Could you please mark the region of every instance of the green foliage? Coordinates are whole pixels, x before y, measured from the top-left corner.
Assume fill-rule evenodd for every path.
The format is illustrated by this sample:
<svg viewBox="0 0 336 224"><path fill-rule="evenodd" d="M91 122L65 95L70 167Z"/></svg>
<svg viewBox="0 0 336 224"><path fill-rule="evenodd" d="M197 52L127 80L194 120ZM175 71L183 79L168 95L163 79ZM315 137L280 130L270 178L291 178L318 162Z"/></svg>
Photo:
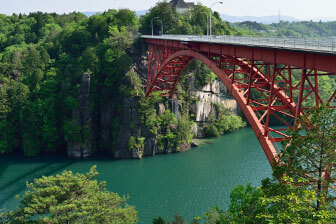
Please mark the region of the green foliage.
<svg viewBox="0 0 336 224"><path fill-rule="evenodd" d="M136 141L134 136L130 136L129 140L128 141L128 148L131 152L132 151L136 148Z"/></svg>
<svg viewBox="0 0 336 224"><path fill-rule="evenodd" d="M174 217L174 220L167 222L161 217L155 218L154 218L152 223L155 224L188 224L188 222L183 219L183 217L176 214ZM192 222L192 224L197 224L197 222Z"/></svg>
<svg viewBox="0 0 336 224"><path fill-rule="evenodd" d="M132 136L129 138L128 145L128 149L131 151L143 151L144 149L144 142L145 138L144 137L140 137L134 138L136 137Z"/></svg>
<svg viewBox="0 0 336 224"><path fill-rule="evenodd" d="M28 189L22 197L18 197L19 201L19 205L15 210L0 215L5 223L96 223L117 223L123 224L136 223L138 219L135 208L126 204L127 198L118 196L120 195L106 191L106 182L99 182L93 179L98 175L95 165L88 174L74 174L70 171L64 171L60 174L53 176L43 177L35 180L31 183L27 183Z"/></svg>
<svg viewBox="0 0 336 224"><path fill-rule="evenodd" d="M166 2L158 2L156 6L150 9L149 13L148 13L140 18L140 32L143 34L151 34L151 22L153 18L153 30L155 35L161 34L161 24L158 20L162 20L163 26L164 34L189 34L206 35L207 26L206 17L205 13L209 15L210 11L207 7L200 5L196 5L194 8L183 14L177 13L176 9L171 7L170 3ZM212 33L216 35L229 35L240 34L237 30L231 27L227 22L223 22L219 16L219 14L215 12L212 16Z"/></svg>
<svg viewBox="0 0 336 224"><path fill-rule="evenodd" d="M125 76L133 62L126 52L133 43L133 37L138 26L138 20L134 12L126 9L121 10L112 10L88 18L80 13L73 13L61 15L43 13L39 12L18 16L14 14L10 16L0 15L0 138L0 153L9 152L17 149L24 152L26 156L33 156L45 151L55 151L67 144L82 143L89 135L91 130L87 130L72 111L80 109L79 98L80 82L84 73L90 74L90 96L89 109L95 108L92 114L92 125L98 127L99 119L107 104L115 109L114 114L120 113L120 105L121 99L125 94L119 87L128 80L133 86L134 94L141 94L141 80L130 72ZM112 121L111 135L115 138L119 123L117 118ZM97 137L101 130L97 129Z"/></svg>
<svg viewBox="0 0 336 224"><path fill-rule="evenodd" d="M226 212L221 211L217 212L219 219L217 219L217 223L254 223L258 224L267 223L332 223L336 219L335 212L326 208L322 210L316 210L313 205L317 199L314 191L298 187L294 184L293 179L286 178L282 180L287 183L285 183L271 182L267 179L263 181L263 186L257 188L247 185L246 187L238 186L234 188L230 195L231 201L229 210ZM306 181L302 179L298 181L298 183Z"/></svg>
<svg viewBox="0 0 336 224"><path fill-rule="evenodd" d="M195 124L186 117L183 117L179 120L178 125L176 131L176 137L177 145L179 145L185 143L190 143L193 137L193 135L190 130L192 125Z"/></svg>
<svg viewBox="0 0 336 224"><path fill-rule="evenodd" d="M156 109L159 105L160 102L162 106L164 102L167 104L165 108L168 108L168 100L163 98L160 92L155 92L151 94L151 97L140 97L139 103L138 110L140 114L141 122L150 132L151 138L157 141L158 149L163 150L167 148L175 149L179 150L181 145L186 143L190 143L193 136L191 130L191 126L194 124L190 120L188 116L185 115L179 118L173 113L167 109L162 113L158 114Z"/></svg>
<svg viewBox="0 0 336 224"><path fill-rule="evenodd" d="M224 134L224 133L229 131L229 132L237 130L242 127L246 126L246 124L242 119L241 117L233 114L221 104L213 104L216 109L216 118L212 115L209 116L203 130L205 136L208 137L217 137Z"/></svg>
<svg viewBox="0 0 336 224"><path fill-rule="evenodd" d="M139 106L138 111L140 114L141 123L145 125L153 136L155 136L158 134L158 130L160 125L160 122L157 116L156 111L156 105L162 101L163 101L163 99L160 92L155 92L151 94L151 97L141 97L139 101Z"/></svg>
<svg viewBox="0 0 336 224"><path fill-rule="evenodd" d="M62 128L64 135L65 139L69 144L73 144L77 142L81 143L83 140L81 136L81 128L78 123L72 120L70 121L65 121L65 122Z"/></svg>
<svg viewBox="0 0 336 224"><path fill-rule="evenodd" d="M265 207L260 197L264 196L263 191L259 188L254 188L249 183L246 187L239 185L233 188L230 195L230 207L227 214L222 214L221 221L227 220L236 223L262 223L260 219L256 216L265 211Z"/></svg>
<svg viewBox="0 0 336 224"><path fill-rule="evenodd" d="M121 90L125 96L144 96L143 88L141 80L137 73L131 70L125 74L125 83L121 86Z"/></svg>
<svg viewBox="0 0 336 224"><path fill-rule="evenodd" d="M281 182L275 181L268 179L262 180L262 187L253 187L250 183L246 186L239 185L233 188L230 194L230 205L227 211L222 210L216 206L205 213L203 217L195 217L192 223L220 224L235 223L257 224L282 223L298 223L313 224L318 223L322 224L335 223L336 219L336 214L334 210L329 207L327 203L322 203L321 207L318 211L314 205L319 200L314 190L297 186L308 181L304 179L300 179L295 182L292 178L284 177ZM173 222L167 222L160 217L153 219L153 223L161 224L176 223L186 223L181 216L177 216Z"/></svg>
<svg viewBox="0 0 336 224"><path fill-rule="evenodd" d="M301 178L307 179L309 181L300 183L300 185L316 190L317 197L322 199L324 198L331 204L335 204L335 183L336 177L333 171L336 161L336 151L335 153L336 144L335 140L336 136L336 130L335 123L336 119L334 111L325 106L323 106L308 111L299 118L294 130L290 130L288 134L293 137L283 142L283 149L278 164L275 165L275 176L280 177L285 175L291 177L296 181ZM318 200L317 205L317 209L319 208L320 204Z"/></svg>
<svg viewBox="0 0 336 224"><path fill-rule="evenodd" d="M193 73L195 78L195 87L199 89L205 86L212 81L216 79L217 76L212 72L210 68L200 61L196 59L195 58L187 67L185 73Z"/></svg>

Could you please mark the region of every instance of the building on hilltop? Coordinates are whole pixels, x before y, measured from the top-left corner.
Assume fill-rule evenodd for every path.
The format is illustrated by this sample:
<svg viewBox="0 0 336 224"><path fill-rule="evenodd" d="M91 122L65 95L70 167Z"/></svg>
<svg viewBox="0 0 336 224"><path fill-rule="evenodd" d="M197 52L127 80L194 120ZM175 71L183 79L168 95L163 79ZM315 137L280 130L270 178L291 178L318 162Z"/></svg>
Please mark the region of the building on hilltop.
<svg viewBox="0 0 336 224"><path fill-rule="evenodd" d="M170 3L172 7L176 8L176 11L179 13L183 13L189 10L194 9L194 3L192 2L184 2L184 0L171 0Z"/></svg>

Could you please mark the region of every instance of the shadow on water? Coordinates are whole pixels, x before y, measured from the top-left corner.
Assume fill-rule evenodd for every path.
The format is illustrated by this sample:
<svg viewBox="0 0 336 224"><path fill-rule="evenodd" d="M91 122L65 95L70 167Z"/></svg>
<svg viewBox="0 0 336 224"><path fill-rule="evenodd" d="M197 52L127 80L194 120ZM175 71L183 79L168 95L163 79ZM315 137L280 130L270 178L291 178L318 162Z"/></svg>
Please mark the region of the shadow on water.
<svg viewBox="0 0 336 224"><path fill-rule="evenodd" d="M18 194L23 191L26 187L26 181L30 182L31 181L42 176L48 176L64 170L68 168L77 163L85 162L89 162L106 163L113 161L119 161L112 158L105 153L101 153L85 159L74 159L58 153L51 154L38 156L33 158L27 158L19 154L12 153L12 154L0 156L0 208L3 207L8 200L14 198ZM8 176L4 176L5 173ZM8 179L8 182L5 181Z"/></svg>
<svg viewBox="0 0 336 224"><path fill-rule="evenodd" d="M19 170L18 172L12 171L12 176L14 176L14 179L10 178L10 182L4 183L5 182L0 183L0 193L2 193L0 203L0 208L2 208L6 205L7 201L13 198L24 190L26 186L26 181L30 181L43 175L46 176L59 172L79 161L76 160L64 160L52 158L50 162L45 162L42 160L48 160L48 158L43 157L39 157L31 159L25 158L23 157L19 159L14 156L16 155L9 155L0 157L0 171L1 169L0 177L3 177L4 172L7 170L7 172L14 167L20 168L20 164L31 165L32 169L25 167L25 171ZM39 163L44 163L38 166L33 165ZM20 173L17 175L15 174Z"/></svg>
<svg viewBox="0 0 336 224"><path fill-rule="evenodd" d="M0 155L0 180L3 176L3 175L5 172L8 166L14 162L16 160L12 157L10 157L6 158L6 161L3 161L6 156L2 155L1 157Z"/></svg>

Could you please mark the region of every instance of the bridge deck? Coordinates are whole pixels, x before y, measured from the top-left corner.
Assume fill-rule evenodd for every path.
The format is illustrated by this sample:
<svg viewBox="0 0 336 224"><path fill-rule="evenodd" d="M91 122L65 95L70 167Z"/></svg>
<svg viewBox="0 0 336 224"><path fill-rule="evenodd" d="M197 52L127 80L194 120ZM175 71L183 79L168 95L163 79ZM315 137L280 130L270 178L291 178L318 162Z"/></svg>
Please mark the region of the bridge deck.
<svg viewBox="0 0 336 224"><path fill-rule="evenodd" d="M253 37L231 36L204 36L182 35L164 35L160 36L142 35L141 38L149 39L172 40L184 42L199 42L208 43L223 44L252 47L269 48L274 49L295 51L315 53L336 55L336 42L334 38L307 39L299 38L284 38L262 37Z"/></svg>

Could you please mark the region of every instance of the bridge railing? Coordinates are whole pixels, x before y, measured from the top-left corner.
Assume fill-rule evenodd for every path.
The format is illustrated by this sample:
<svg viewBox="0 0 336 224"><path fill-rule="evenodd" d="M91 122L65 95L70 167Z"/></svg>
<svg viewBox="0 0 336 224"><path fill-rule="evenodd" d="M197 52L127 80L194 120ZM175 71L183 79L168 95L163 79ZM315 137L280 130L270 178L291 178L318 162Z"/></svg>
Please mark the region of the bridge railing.
<svg viewBox="0 0 336 224"><path fill-rule="evenodd" d="M224 35L218 36L208 36L186 35L172 35L152 36L148 36L144 35L141 37L148 38L163 39L185 41L210 42L215 43L246 45L253 46L268 47L279 48L294 49L312 51L316 51L332 53L336 53L336 38L320 38L316 39L296 38L288 38L266 37L257 37L235 36L228 36Z"/></svg>

